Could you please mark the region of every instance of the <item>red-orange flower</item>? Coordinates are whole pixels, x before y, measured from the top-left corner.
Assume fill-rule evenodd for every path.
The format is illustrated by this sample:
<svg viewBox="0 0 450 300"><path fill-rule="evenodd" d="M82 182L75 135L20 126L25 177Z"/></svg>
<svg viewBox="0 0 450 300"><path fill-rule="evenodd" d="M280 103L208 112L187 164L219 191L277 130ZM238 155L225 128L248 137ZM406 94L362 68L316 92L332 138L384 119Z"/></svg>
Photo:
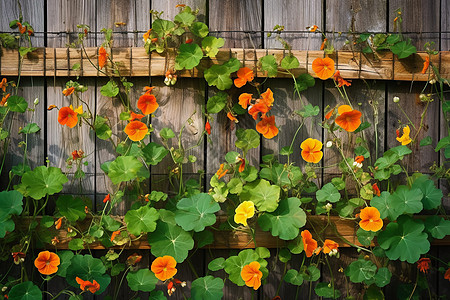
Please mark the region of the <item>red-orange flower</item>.
<svg viewBox="0 0 450 300"><path fill-rule="evenodd" d="M103 203L108 203L106 202L111 201L111 197L110 194L107 194L103 200Z"/></svg>
<svg viewBox="0 0 450 300"><path fill-rule="evenodd" d="M79 285L80 283L80 289L83 291L89 290L92 294L96 293L100 288L100 287L99 283L95 281L94 279L92 283L89 281L85 281L78 277L76 277L76 281Z"/></svg>
<svg viewBox="0 0 450 300"><path fill-rule="evenodd" d="M245 169L245 159L241 158L238 159L241 161L238 171L240 172L240 173L244 171Z"/></svg>
<svg viewBox="0 0 450 300"><path fill-rule="evenodd" d="M5 78L4 77L0 83L0 87L3 91L4 92L6 91L7 83L7 79Z"/></svg>
<svg viewBox="0 0 450 300"><path fill-rule="evenodd" d="M71 106L69 107L63 107L59 110L58 117L58 122L62 125L66 125L70 128L71 128L75 127L78 121L78 113L73 110Z"/></svg>
<svg viewBox="0 0 450 300"><path fill-rule="evenodd" d="M332 110L328 112L325 116L325 119L329 120L334 112L335 110L335 108L332 109Z"/></svg>
<svg viewBox="0 0 450 300"><path fill-rule="evenodd" d="M47 109L49 111L54 110L52 109L57 108L57 106L55 105L49 105Z"/></svg>
<svg viewBox="0 0 450 300"><path fill-rule="evenodd" d="M12 254L14 263L18 265L19 264L24 261L25 256L26 257L25 253L21 252L13 252Z"/></svg>
<svg viewBox="0 0 450 300"><path fill-rule="evenodd" d="M317 247L317 241L313 239L311 233L307 230L305 230L301 232L302 239L304 247L304 250L307 257L311 257L316 249Z"/></svg>
<svg viewBox="0 0 450 300"><path fill-rule="evenodd" d="M115 237L120 234L121 231L119 230L112 232L111 239L110 238L111 242L114 241Z"/></svg>
<svg viewBox="0 0 450 300"><path fill-rule="evenodd" d="M148 128L143 122L137 121L132 121L125 127L124 131L132 141L139 141L143 139L146 135L148 132Z"/></svg>
<svg viewBox="0 0 450 300"><path fill-rule="evenodd" d="M66 96L67 96L71 95L74 91L75 88L73 87L69 87L71 88L67 88L62 91L62 93Z"/></svg>
<svg viewBox="0 0 450 300"><path fill-rule="evenodd" d="M149 92L147 92L141 96L140 97L137 104L137 107L146 115L150 114L156 111L156 109L160 106L157 102L156 98L153 94L149 94Z"/></svg>
<svg viewBox="0 0 450 300"><path fill-rule="evenodd" d="M205 124L205 130L208 134L209 136L211 133L211 126L208 120L207 120Z"/></svg>
<svg viewBox="0 0 450 300"><path fill-rule="evenodd" d="M327 57L323 59L321 58L317 58L313 61L312 65L312 69L320 79L325 80L331 77L333 74L335 70L334 62L331 58Z"/></svg>
<svg viewBox="0 0 450 300"><path fill-rule="evenodd" d="M98 59L99 67L100 69L104 67L107 61L108 55L105 48L104 47L100 47L99 51L99 55Z"/></svg>
<svg viewBox="0 0 450 300"><path fill-rule="evenodd" d="M327 39L325 38L322 43L320 49L320 50L324 50L326 42L327 42Z"/></svg>
<svg viewBox="0 0 450 300"><path fill-rule="evenodd" d="M247 109L248 105L250 105L252 98L252 94L246 93L242 93L239 97L239 106L240 104L242 108Z"/></svg>
<svg viewBox="0 0 450 300"><path fill-rule="evenodd" d="M76 160L82 157L80 156L78 150L74 150L72 153L72 160Z"/></svg>
<svg viewBox="0 0 450 300"><path fill-rule="evenodd" d="M238 122L237 118L230 112L228 112L227 115L228 119L230 119L230 120L235 122L236 123Z"/></svg>
<svg viewBox="0 0 450 300"><path fill-rule="evenodd" d="M137 254L138 253L134 253L134 254L128 257L126 262L130 265L134 265L140 262L142 258L142 256Z"/></svg>
<svg viewBox="0 0 450 300"><path fill-rule="evenodd" d="M145 86L143 89L143 90L146 94L150 94L154 88L154 87ZM167 77L167 73L166 71L166 75ZM169 70L168 72L170 72Z"/></svg>
<svg viewBox="0 0 450 300"><path fill-rule="evenodd" d="M176 266L177 262L175 260L172 256L162 256L164 257L159 257L155 259L152 263L151 267L151 271L155 274L156 277L162 281L164 281L173 277L177 272Z"/></svg>
<svg viewBox="0 0 450 300"><path fill-rule="evenodd" d="M381 192L378 186L377 187L377 183L374 183L372 186L373 191L376 196L380 197L381 193Z"/></svg>
<svg viewBox="0 0 450 300"><path fill-rule="evenodd" d="M318 28L318 26L316 25L312 25L314 26L308 27L306 28L311 32L315 32Z"/></svg>
<svg viewBox="0 0 450 300"><path fill-rule="evenodd" d="M444 279L446 279L450 281L450 268L448 269L447 270L444 275Z"/></svg>
<svg viewBox="0 0 450 300"><path fill-rule="evenodd" d="M417 263L417 268L418 268L420 272L427 273L429 269L429 265L431 262L432 261L428 258L421 258Z"/></svg>
<svg viewBox="0 0 450 300"><path fill-rule="evenodd" d="M257 290L261 285L261 280L263 275L261 271L259 270L260 268L260 264L256 261L254 261L249 264L244 266L241 271L241 276L247 286L251 287L255 290Z"/></svg>
<svg viewBox="0 0 450 300"><path fill-rule="evenodd" d="M323 156L323 152L321 150L323 145L322 144L319 140L309 138L302 142L300 146L302 150L301 155L304 160L308 162L317 163L321 160Z"/></svg>
<svg viewBox="0 0 450 300"><path fill-rule="evenodd" d="M237 77L234 81L235 86L239 88L240 88L246 84L246 83L251 81L254 79L254 75L252 70L251 69L247 67L242 67L244 68L240 68L237 73L238 79Z"/></svg>
<svg viewBox="0 0 450 300"><path fill-rule="evenodd" d="M224 164L221 164L219 169L216 173L217 176L218 174L218 179L222 178L228 171L228 169L224 170L223 171L224 167Z"/></svg>
<svg viewBox="0 0 450 300"><path fill-rule="evenodd" d="M18 25L19 31L22 35L23 34L27 31L27 27L22 25L20 22L15 23Z"/></svg>
<svg viewBox="0 0 450 300"><path fill-rule="evenodd" d="M187 39L185 43L187 44L191 44L193 41L193 39L191 38L189 39Z"/></svg>
<svg viewBox="0 0 450 300"><path fill-rule="evenodd" d="M335 121L337 125L338 125L345 130L349 132L353 132L354 131L360 126L362 113L361 112L357 110L353 110L349 105L341 105L338 109L338 113L340 114L336 119Z"/></svg>
<svg viewBox="0 0 450 300"><path fill-rule="evenodd" d="M329 239L324 240L323 251L326 255L327 254L334 250L337 250L339 246L339 244Z"/></svg>
<svg viewBox="0 0 450 300"><path fill-rule="evenodd" d="M275 120L275 116L271 116L269 117L263 117L260 122L258 122L256 126L256 130L264 136L265 138L270 139L274 137L278 134L278 128L276 127Z"/></svg>
<svg viewBox="0 0 450 300"><path fill-rule="evenodd" d="M140 120L145 116L141 114L137 114L132 111L130 111L130 116L129 121L132 121L138 119L136 120Z"/></svg>
<svg viewBox="0 0 450 300"><path fill-rule="evenodd" d="M61 217L56 221L55 222L55 227L58 231L61 227L62 225L62 217Z"/></svg>
<svg viewBox="0 0 450 300"><path fill-rule="evenodd" d="M144 32L143 38L144 42L147 42L148 39L152 30L153 29L149 29L145 34Z"/></svg>
<svg viewBox="0 0 450 300"><path fill-rule="evenodd" d="M356 156L354 160L355 162L359 164L363 162L364 160L364 156L360 155L361 156Z"/></svg>
<svg viewBox="0 0 450 300"><path fill-rule="evenodd" d="M259 99L259 103L260 102L264 103L269 107L273 106L274 99L273 96L273 92L272 92L269 87L265 92L261 94L262 99Z"/></svg>
<svg viewBox="0 0 450 300"><path fill-rule="evenodd" d="M258 117L258 114L261 113L261 117L263 118L266 117L266 114L269 110L270 112L270 107L269 107L264 103L260 102L253 105L249 108L248 112L253 118L255 121Z"/></svg>
<svg viewBox="0 0 450 300"><path fill-rule="evenodd" d="M383 221L380 217L380 213L377 208L373 207L366 207L360 211L360 216L361 220L359 224L361 228L367 231L373 231L375 232L379 230L383 227Z"/></svg>
<svg viewBox="0 0 450 300"><path fill-rule="evenodd" d="M338 69L334 75L334 78L337 83L338 83L338 87L342 87L343 85L347 86L351 86L351 83L342 78L341 74L340 76L340 72Z"/></svg>
<svg viewBox="0 0 450 300"><path fill-rule="evenodd" d="M423 64L423 68L421 72L423 74L425 74L430 64L430 61L429 56L426 56L425 60Z"/></svg>
<svg viewBox="0 0 450 300"><path fill-rule="evenodd" d="M58 255L52 252L47 251L43 251L38 254L38 256L34 263L35 266L41 274L46 275L50 275L55 273L58 271L58 267L60 264L60 259Z"/></svg>
<svg viewBox="0 0 450 300"><path fill-rule="evenodd" d="M2 97L2 99L0 103L0 106L4 106L6 104L7 100L10 96L10 93L6 94L6 95Z"/></svg>

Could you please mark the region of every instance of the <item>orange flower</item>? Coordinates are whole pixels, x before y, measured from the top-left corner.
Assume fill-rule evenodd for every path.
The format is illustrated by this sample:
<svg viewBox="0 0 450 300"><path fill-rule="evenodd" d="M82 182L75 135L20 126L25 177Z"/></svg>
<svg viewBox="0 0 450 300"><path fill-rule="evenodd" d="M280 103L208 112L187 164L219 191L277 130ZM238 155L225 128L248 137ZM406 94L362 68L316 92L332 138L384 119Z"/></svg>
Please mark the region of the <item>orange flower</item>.
<svg viewBox="0 0 450 300"><path fill-rule="evenodd" d="M187 39L185 43L187 44L191 44L193 41L193 39L189 38L191 39Z"/></svg>
<svg viewBox="0 0 450 300"><path fill-rule="evenodd" d="M325 115L325 117L328 121L330 119L335 110L335 108L332 109L332 110Z"/></svg>
<svg viewBox="0 0 450 300"><path fill-rule="evenodd" d="M73 110L71 106L69 107L62 107L59 111L58 118L58 122L62 125L66 125L70 128L71 128L75 127L78 121L78 113Z"/></svg>
<svg viewBox="0 0 450 300"><path fill-rule="evenodd" d="M134 253L134 254L128 257L126 261L128 265L134 265L140 262L142 258L142 256L137 254L138 253Z"/></svg>
<svg viewBox="0 0 450 300"><path fill-rule="evenodd" d="M75 149L72 153L72 160L76 160L80 158L82 157L80 156L78 151L76 150Z"/></svg>
<svg viewBox="0 0 450 300"><path fill-rule="evenodd" d="M15 23L17 24L19 28L19 32L22 34L23 34L27 31L27 27L22 25L20 22Z"/></svg>
<svg viewBox="0 0 450 300"><path fill-rule="evenodd" d="M66 96L67 96L71 95L74 91L74 87L69 87L71 88L67 88L62 91L62 93Z"/></svg>
<svg viewBox="0 0 450 300"><path fill-rule="evenodd" d="M262 99L261 99L258 101L264 103L269 107L273 106L274 99L273 96L273 92L268 88L265 92L261 94Z"/></svg>
<svg viewBox="0 0 450 300"><path fill-rule="evenodd" d="M323 248L323 252L326 254L327 254L333 251L333 250L337 250L339 246L339 244L331 240L327 239L324 242Z"/></svg>
<svg viewBox="0 0 450 300"><path fill-rule="evenodd" d="M219 169L216 173L217 176L218 174L218 179L222 178L228 171L228 169L224 170L223 171L224 167L224 164L221 164Z"/></svg>
<svg viewBox="0 0 450 300"><path fill-rule="evenodd" d="M278 129L275 124L275 116L272 116L268 117L263 117L259 123L257 123L256 128L257 131L262 134L265 138L270 139L274 137L278 134Z"/></svg>
<svg viewBox="0 0 450 300"><path fill-rule="evenodd" d="M237 118L230 112L228 112L227 115L228 119L230 119L230 120L235 122L236 123L238 122Z"/></svg>
<svg viewBox="0 0 450 300"><path fill-rule="evenodd" d="M108 55L105 48L104 47L100 47L99 52L98 62L99 64L99 68L102 69L105 65L107 61Z"/></svg>
<svg viewBox="0 0 450 300"><path fill-rule="evenodd" d="M234 83L236 87L240 88L246 84L247 82L251 82L254 78L254 76L253 72L250 68L246 67L245 67L238 69L237 74L238 78L234 80Z"/></svg>
<svg viewBox="0 0 450 300"><path fill-rule="evenodd" d="M152 38L151 41L152 43L156 43L158 40L158 38Z"/></svg>
<svg viewBox="0 0 450 300"><path fill-rule="evenodd" d="M6 91L7 83L7 79L5 78L4 77L0 83L0 87L3 91L4 92Z"/></svg>
<svg viewBox="0 0 450 300"><path fill-rule="evenodd" d="M432 261L428 258L421 258L417 263L417 267L421 273L427 273L429 269L429 265L431 262Z"/></svg>
<svg viewBox="0 0 450 300"><path fill-rule="evenodd" d="M129 122L130 121L132 121L137 119L140 120L145 116L141 114L137 114L131 111L130 114Z"/></svg>
<svg viewBox="0 0 450 300"><path fill-rule="evenodd" d="M148 128L143 122L137 121L132 121L125 127L124 131L132 141L139 141L143 139L146 135L148 132Z"/></svg>
<svg viewBox="0 0 450 300"><path fill-rule="evenodd" d="M58 255L52 252L47 251L43 251L38 254L38 256L34 263L35 266L41 274L46 275L50 275L55 273L58 271L58 267L60 264L60 259Z"/></svg>
<svg viewBox="0 0 450 300"><path fill-rule="evenodd" d="M360 156L355 157L354 161L359 164L363 162L364 160L364 156L360 155Z"/></svg>
<svg viewBox="0 0 450 300"><path fill-rule="evenodd" d="M450 281L450 268L448 269L447 270L444 275L444 279L446 279Z"/></svg>
<svg viewBox="0 0 450 300"><path fill-rule="evenodd" d="M239 168L239 170L238 170L240 173L244 171L245 169L245 159L241 158L238 159L241 161Z"/></svg>
<svg viewBox="0 0 450 300"><path fill-rule="evenodd" d="M58 238L57 237L56 235L51 241L53 246L54 245L55 246L56 245L60 242Z"/></svg>
<svg viewBox="0 0 450 300"><path fill-rule="evenodd" d="M103 200L103 203L108 203L106 202L111 201L111 197L110 194L107 194Z"/></svg>
<svg viewBox="0 0 450 300"><path fill-rule="evenodd" d="M148 39L152 30L153 29L149 29L146 33L145 32L143 36L144 42L147 42Z"/></svg>
<svg viewBox="0 0 450 300"><path fill-rule="evenodd" d="M324 50L326 42L327 42L327 39L325 38L322 43L320 49L320 50Z"/></svg>
<svg viewBox="0 0 450 300"><path fill-rule="evenodd" d="M209 136L211 133L211 126L208 120L207 120L205 124L205 130L208 134Z"/></svg>
<svg viewBox="0 0 450 300"><path fill-rule="evenodd" d="M2 97L2 99L0 103L0 106L4 106L6 104L7 100L10 96L10 93L6 94L6 95Z"/></svg>
<svg viewBox="0 0 450 300"><path fill-rule="evenodd" d="M146 94L150 94L154 88L154 87L145 86L143 89L143 90ZM167 77L167 72L166 75Z"/></svg>
<svg viewBox="0 0 450 300"><path fill-rule="evenodd" d="M366 207L360 211L360 216L361 220L359 224L361 228L367 231L373 231L375 232L379 230L383 227L383 221L380 217L380 213L377 208L373 207Z"/></svg>
<svg viewBox="0 0 450 300"><path fill-rule="evenodd" d="M187 5L184 4L178 4L174 7L179 8L179 7L183 8Z"/></svg>
<svg viewBox="0 0 450 300"><path fill-rule="evenodd" d="M21 252L13 252L12 254L14 263L17 265L21 263L22 262L24 262L24 258L26 257L25 253Z"/></svg>
<svg viewBox="0 0 450 300"><path fill-rule="evenodd" d="M306 28L311 32L315 32L318 28L318 26L316 25L312 25L314 26L308 27Z"/></svg>
<svg viewBox="0 0 450 300"><path fill-rule="evenodd" d="M270 107L268 107L265 103L261 102L255 104L249 108L248 112L253 118L255 121L258 117L258 114L261 113L261 117L263 118L266 117L266 114L269 110L270 112Z"/></svg>
<svg viewBox="0 0 450 300"><path fill-rule="evenodd" d="M164 257L159 257L155 259L152 263L151 267L151 271L155 274L156 277L162 281L164 281L173 277L177 272L176 266L177 262L175 260L172 256L162 256Z"/></svg>
<svg viewBox="0 0 450 300"><path fill-rule="evenodd" d="M120 234L121 231L119 230L112 232L111 239L110 238L111 242L114 241L115 237Z"/></svg>
<svg viewBox="0 0 450 300"><path fill-rule="evenodd" d="M240 104L242 108L247 109L248 105L250 105L252 98L252 94L246 93L242 93L239 97L239 106Z"/></svg>
<svg viewBox="0 0 450 300"><path fill-rule="evenodd" d="M378 186L377 187L377 183L374 183L372 186L373 191L376 196L380 197L381 193L381 192Z"/></svg>
<svg viewBox="0 0 450 300"><path fill-rule="evenodd" d="M356 110L352 110L352 108L348 105L341 105L338 109L338 113L340 114L336 119L335 121L337 125L338 125L345 130L349 132L353 132L354 131L360 126L362 113L360 111Z"/></svg>
<svg viewBox="0 0 450 300"><path fill-rule="evenodd" d="M330 58L327 57L323 59L321 58L317 58L313 61L312 66L313 70L320 79L325 80L331 77L333 74L335 70L334 61Z"/></svg>
<svg viewBox="0 0 450 300"><path fill-rule="evenodd" d="M155 112L159 105L157 102L156 98L153 94L149 94L149 92L147 92L141 96L140 97L138 101L137 106L144 114L145 115L151 114L151 113Z"/></svg>
<svg viewBox="0 0 450 300"><path fill-rule="evenodd" d="M241 276L245 283L248 287L253 287L254 290L257 290L261 285L261 280L263 275L261 271L259 270L260 268L260 263L256 261L254 261L249 264L244 266L241 271Z"/></svg>
<svg viewBox="0 0 450 300"><path fill-rule="evenodd" d="M54 110L52 109L56 108L58 107L56 105L48 105L50 106L46 109L49 111Z"/></svg>
<svg viewBox="0 0 450 300"><path fill-rule="evenodd" d="M316 249L317 249L317 241L313 239L311 233L307 230L305 230L301 232L302 239L304 247L304 250L307 257L311 257Z"/></svg>
<svg viewBox="0 0 450 300"><path fill-rule="evenodd" d="M343 79L341 75L340 76L340 72L338 69L334 75L334 80L338 83L338 87L342 87L343 85L347 86L351 86L351 83Z"/></svg>
<svg viewBox="0 0 450 300"><path fill-rule="evenodd" d="M92 283L89 281L85 281L78 277L76 277L76 281L79 285L80 283L80 289L83 291L89 290L92 294L96 293L100 288L100 287L99 283L95 281L94 279Z"/></svg>
<svg viewBox="0 0 450 300"><path fill-rule="evenodd" d="M430 64L430 61L429 56L427 56L423 64L423 68L421 72L423 74L425 74Z"/></svg>
<svg viewBox="0 0 450 300"><path fill-rule="evenodd" d="M302 150L301 154L303 159L308 162L317 163L321 160L323 156L323 152L321 150L323 145L322 144L319 140L309 138L302 142L300 146Z"/></svg>
<svg viewBox="0 0 450 300"><path fill-rule="evenodd" d="M58 231L61 227L62 225L62 217L61 217L56 221L55 222L55 227Z"/></svg>

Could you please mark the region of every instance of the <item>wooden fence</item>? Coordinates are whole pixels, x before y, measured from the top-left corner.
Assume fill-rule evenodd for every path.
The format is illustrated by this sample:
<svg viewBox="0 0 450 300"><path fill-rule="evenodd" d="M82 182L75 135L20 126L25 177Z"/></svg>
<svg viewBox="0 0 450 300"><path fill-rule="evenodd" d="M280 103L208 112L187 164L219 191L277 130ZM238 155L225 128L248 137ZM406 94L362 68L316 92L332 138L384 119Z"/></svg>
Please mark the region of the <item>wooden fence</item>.
<svg viewBox="0 0 450 300"><path fill-rule="evenodd" d="M423 50L424 42L435 42L437 50L450 51L450 2L446 0L215 0L187 0L182 2L200 10L200 20L208 24L212 35L225 38L225 48L250 49L267 49L280 48L279 43L265 34L277 24L284 25L288 32L282 34L296 50L315 51L321 47L321 35L307 32L306 27L316 24L324 31L337 50L346 49L347 32L390 32L393 28L394 11L400 7L403 11L403 33L412 39L418 50ZM34 27L33 45L39 47L62 48L76 39L77 24L89 24L92 30L87 39L87 47L99 47L103 41L102 28L114 28L114 47L143 47L142 34L151 27L150 9L164 11L164 17L173 18L179 10L174 7L180 1L166 0L21 0L24 18ZM111 191L111 183L100 167L103 162L113 159L115 151L105 142L97 139L87 126L70 129L57 125L57 112L45 110L50 105L65 106L69 104L62 94L67 78L47 74L43 77L29 76L23 77L20 92L31 104L36 97L41 101L33 117L42 130L29 141L29 157L33 166L45 164L47 157L51 165L67 170L64 163L74 149L82 149L88 156L89 165L84 169L86 176L80 183L73 178L63 192L81 194L91 198L95 207L100 206L105 195ZM146 85L156 86L156 96L160 105L152 122L156 133L162 128L171 127L176 133L193 113L193 123L186 129L183 142L187 145L195 144L204 125L201 109L209 95L216 93L200 78L180 78L175 87L166 87L161 76L141 76L129 78L138 91ZM372 121L374 113L367 99L378 102L379 116L379 154L397 144L395 132L401 112L392 100L397 95L405 104L404 109L417 125L423 108L418 98L424 83L414 81L368 80L369 91L365 83L355 79L348 90L350 98L358 104L366 120ZM273 90L275 99L273 114L280 117L276 120L281 132L274 140L262 139L260 147L251 150L248 157L252 165L258 165L263 155L275 152L289 144L300 121L291 113L300 107L300 101L293 100L293 83L286 78L268 79L265 84ZM236 124L230 123L224 114L219 114L212 124L211 144L204 142L189 153L197 157L197 161L186 169L187 177L197 177L200 170L206 171L204 183L208 186L209 178L216 172L226 153L234 149L234 133L237 128L254 128L254 122L250 117ZM119 104L100 94L100 88L107 80L99 77L82 77L79 81L90 88L84 94L86 100L97 113L108 116L113 122L119 120ZM304 103L319 106L322 113L326 106L339 103L339 96L331 81L318 81L315 86L302 95ZM424 121L430 130L421 132L419 139L429 136L435 141L447 135L439 100L431 103ZM407 162L407 169L429 173L432 162L444 159L430 147L416 146ZM273 299L283 270L273 249L269 265L271 272L266 284L258 292L258 299ZM338 270L359 254L351 249L342 249L340 259L331 259L336 284L346 296L347 282ZM199 277L206 274L208 262L217 257L230 255L228 250L204 250L194 253L192 259ZM19 16L17 0L1 0L0 5L0 32L9 32L9 21ZM147 190L159 189L168 190L168 184L165 179L170 163L166 160L152 168ZM309 137L326 140L323 129L310 121L300 133L294 144L294 157L300 158L300 142ZM450 284L436 271L427 275L434 295L450 295ZM249 289L238 289L227 280L223 299L250 299ZM20 160L19 135L15 133L8 162L13 166ZM431 254L445 261L450 261L450 246L432 248ZM293 299L296 292L295 286L284 283L280 291L281 299ZM195 277L186 264L182 264L178 276L189 284ZM323 165L334 165L338 156L331 150L325 149ZM339 173L338 168L324 168L319 177L319 183ZM396 299L395 283L384 289L386 299ZM398 281L410 270L399 264L393 281ZM152 260L149 250L130 251L126 253L137 252L144 256L143 268ZM349 284L350 294L360 298L361 284ZM130 299L131 292L125 284L120 291L121 299ZM298 299L304 299L311 287L305 283ZM52 282L48 290L59 290L66 285L62 280L59 287ZM24 122L23 118L14 123L13 134ZM290 263L296 268L300 265L301 257ZM328 280L328 270L324 267L322 280ZM158 134L151 134L150 140L158 141ZM444 194L449 194L445 184L441 183ZM115 27L115 22L125 22L125 26ZM173 299L182 299L182 294L176 293ZM117 125L112 130L116 133L122 129ZM305 166L301 159L296 159L298 165ZM139 95L136 91L133 100L137 101ZM442 66L449 68L447 59ZM233 96L237 97L238 91L234 89ZM368 139L375 138L369 134Z"/></svg>

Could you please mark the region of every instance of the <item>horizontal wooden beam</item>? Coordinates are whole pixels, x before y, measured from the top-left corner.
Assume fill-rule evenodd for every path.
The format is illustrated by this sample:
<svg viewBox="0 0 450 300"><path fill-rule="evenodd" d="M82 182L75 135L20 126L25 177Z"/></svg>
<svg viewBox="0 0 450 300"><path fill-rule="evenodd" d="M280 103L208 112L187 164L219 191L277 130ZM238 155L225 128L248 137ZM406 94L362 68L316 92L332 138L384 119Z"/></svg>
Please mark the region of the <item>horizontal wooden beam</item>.
<svg viewBox="0 0 450 300"><path fill-rule="evenodd" d="M429 80L429 73L421 74L425 58L428 54L423 51L404 59L399 59L390 52L383 52L375 54L366 54L358 52L344 51L338 51L329 56L335 60L337 68L345 79L369 79L415 81L425 81ZM98 48L86 48L85 50L68 48L39 48L23 58L22 68L20 68L22 76L39 76L62 77L75 76L88 77L107 76L97 70L98 62ZM164 76L166 71L174 68L174 58L173 51L169 51L168 55L155 53L148 55L144 48L135 47L127 48L112 48L109 54L118 65L122 76L142 77L151 76ZM257 77L265 77L266 73L259 70L258 65L259 59L267 54L274 55L278 62L289 53L283 50L255 49L221 49L214 59L203 59L199 67L192 70L177 71L178 76L185 77L202 77L203 75L201 71L213 64L220 64L228 60L232 57L239 59L243 66L253 69ZM17 50L4 50L3 55L0 59L0 76L17 76L19 71L20 56ZM300 61L300 67L291 71L297 76L303 73L308 73L315 77L312 67L313 60L318 57L324 57L324 51L292 51L293 55ZM436 55L432 56L431 61L443 77L450 78L450 51L443 51ZM108 74L112 74L111 64L102 69ZM277 78L290 77L289 74L278 73ZM79 68L73 68L78 63Z"/></svg>
<svg viewBox="0 0 450 300"><path fill-rule="evenodd" d="M204 247L214 249L240 249L260 247L273 248L277 248L285 246L287 242L271 235L271 233L263 231L256 225L255 236L256 245L252 240L251 234L247 231L248 227L241 230L233 231L219 231L213 230L214 239L214 243ZM306 229L310 230L314 237L317 238L314 230L323 231L320 236L324 239L331 239L335 241L342 247L351 247L351 244L361 246L357 239L356 233L357 229L357 221L347 219L343 219L337 216L331 216L329 225L327 216L308 216L306 226L302 230ZM147 236L143 236L138 240L131 242L125 246L128 249L149 249L151 248L147 240ZM59 249L68 249L68 243L72 238L67 237L67 229L61 229L57 231L57 235L60 242L55 247ZM450 245L450 236L446 236L444 239L432 241L432 245ZM99 241L88 245L90 249L96 249L100 250L105 248ZM81 229L88 229L91 219L86 219L79 224ZM218 224L226 221L226 217L218 217ZM123 217L115 218L123 223ZM121 248L124 246L115 246L114 248ZM48 245L48 248L54 248L54 246ZM27 224L26 220L23 224Z"/></svg>

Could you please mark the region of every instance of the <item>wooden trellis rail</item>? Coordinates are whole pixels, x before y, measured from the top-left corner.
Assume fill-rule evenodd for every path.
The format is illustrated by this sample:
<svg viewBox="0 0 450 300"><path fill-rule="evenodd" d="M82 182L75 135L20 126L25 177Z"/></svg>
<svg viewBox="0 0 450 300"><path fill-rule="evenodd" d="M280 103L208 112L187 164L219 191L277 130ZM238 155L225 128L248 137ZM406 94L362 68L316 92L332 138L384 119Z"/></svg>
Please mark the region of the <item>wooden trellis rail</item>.
<svg viewBox="0 0 450 300"><path fill-rule="evenodd" d="M415 81L426 81L430 78L428 72L422 75L423 62L428 54L424 52L414 54L405 59L399 59L389 51L375 54L365 54L360 52L338 51L329 56L336 61L336 67L345 79L369 79ZM98 48L86 48L84 53L81 49L61 48L38 48L24 58L21 70L21 76L41 76L60 77L75 76L88 77L107 76L97 70L98 60ZM153 52L150 57L142 47L130 47L126 48L114 48L109 52L114 61L119 64L121 76L164 76L167 69L172 69L174 65L174 56L172 52L165 56ZM266 76L265 72L258 71L257 66L260 58L268 54L274 55L278 62L289 53L283 50L253 49L244 49L232 48L230 49L221 49L215 58L211 60L202 60L200 67L192 70L185 70L176 74L183 77L203 77L202 69L209 67L212 63L221 64L233 57L239 59L243 65L253 69L257 77L262 77ZM4 50L3 55L0 59L0 76L18 76L20 56L17 50ZM300 61L300 67L292 71L296 75L308 73L315 76L311 64L316 57L324 57L324 51L292 51L292 53ZM450 51L443 51L431 57L431 63L437 67L442 77L450 78ZM278 73L277 78L288 77L291 75ZM107 66L104 70L111 72L111 68ZM72 68L78 63L79 68Z"/></svg>

